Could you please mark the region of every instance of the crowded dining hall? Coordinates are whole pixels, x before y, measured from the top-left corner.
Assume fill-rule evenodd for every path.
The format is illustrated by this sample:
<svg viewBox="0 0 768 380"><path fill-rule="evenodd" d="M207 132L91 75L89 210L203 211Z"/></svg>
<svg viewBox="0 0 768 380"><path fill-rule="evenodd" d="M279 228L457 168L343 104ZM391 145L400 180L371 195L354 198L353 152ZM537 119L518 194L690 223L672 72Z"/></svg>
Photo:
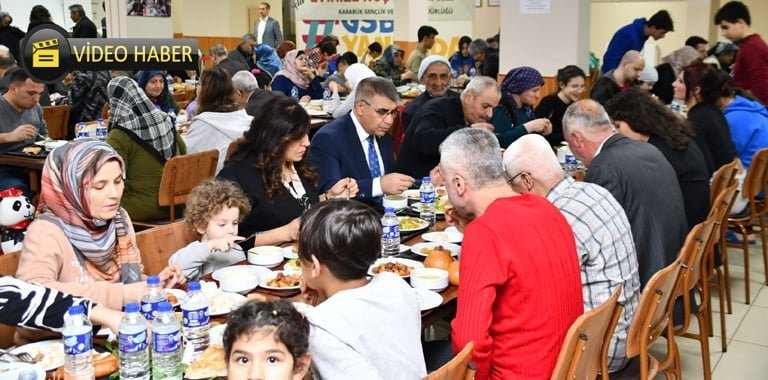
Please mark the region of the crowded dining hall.
<svg viewBox="0 0 768 380"><path fill-rule="evenodd" d="M545 0L399 0L360 2L338 1L182 0L0 1L0 379L427 379L763 379L768 369L768 206L768 44L768 3L758 0ZM79 46L192 51L181 60L160 54L151 62L139 53L120 60L87 61L78 52Z"/></svg>

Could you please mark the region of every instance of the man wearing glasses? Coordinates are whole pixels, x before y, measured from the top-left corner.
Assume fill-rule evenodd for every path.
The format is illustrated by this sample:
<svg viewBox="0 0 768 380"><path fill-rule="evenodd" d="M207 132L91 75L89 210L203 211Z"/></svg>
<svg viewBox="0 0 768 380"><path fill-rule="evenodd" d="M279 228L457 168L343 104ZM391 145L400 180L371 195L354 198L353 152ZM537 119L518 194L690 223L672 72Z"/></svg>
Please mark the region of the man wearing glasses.
<svg viewBox="0 0 768 380"><path fill-rule="evenodd" d="M393 83L383 78L373 77L362 80L357 86L355 93L355 103L351 113L333 121L319 130L314 136L309 148L309 160L318 170L318 185L320 193L326 191L342 178L355 178L359 187L358 199L368 203L376 203L382 195L398 194L409 188L415 182L412 177L394 172L395 162L392 136L388 133L398 113L397 105L398 95Z"/></svg>
<svg viewBox="0 0 768 380"><path fill-rule="evenodd" d="M430 55L421 61L418 71L418 77L421 84L425 85L425 91L406 105L403 115L402 124L406 132L412 120L421 107L431 99L447 96L452 98L460 94L449 89L451 82L452 75L449 61L442 56L434 55Z"/></svg>

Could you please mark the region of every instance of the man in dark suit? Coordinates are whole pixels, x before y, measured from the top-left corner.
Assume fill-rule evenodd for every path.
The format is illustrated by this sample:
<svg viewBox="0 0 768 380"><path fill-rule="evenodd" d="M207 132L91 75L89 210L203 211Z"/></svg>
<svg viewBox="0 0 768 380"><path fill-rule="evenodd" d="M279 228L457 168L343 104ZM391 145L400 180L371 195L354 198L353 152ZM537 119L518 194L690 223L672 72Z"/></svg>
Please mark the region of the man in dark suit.
<svg viewBox="0 0 768 380"><path fill-rule="evenodd" d="M269 3L263 2L259 6L260 19L255 21L253 34L256 36L258 44L266 44L276 49L283 41L283 37L280 28L279 22L273 18L269 17L271 7Z"/></svg>
<svg viewBox="0 0 768 380"><path fill-rule="evenodd" d="M232 60L228 58L228 53L226 47L217 43L216 45L212 45L209 49L209 53L216 67L222 68L228 71L231 76L238 72L244 70L249 72L250 68L247 65L239 61Z"/></svg>
<svg viewBox="0 0 768 380"><path fill-rule="evenodd" d="M69 7L71 20L76 23L73 29L72 38L98 38L98 32L96 26L86 15L83 6L79 4L74 4Z"/></svg>
<svg viewBox="0 0 768 380"><path fill-rule="evenodd" d="M246 113L252 116L256 116L261 110L264 104L276 96L284 96L282 93L262 90L255 76L249 71L242 70L237 72L232 75L232 83L235 90L235 99L246 109Z"/></svg>
<svg viewBox="0 0 768 380"><path fill-rule="evenodd" d="M357 199L370 203L377 202L381 195L398 194L409 188L414 182L413 177L393 172L395 163L392 137L388 133L397 112L398 94L392 82L380 77L365 78L358 84L355 93L355 103L351 113L326 125L315 134L309 148L309 161L319 169L318 187L320 192L324 192L341 179L346 177L355 178L359 187Z"/></svg>
<svg viewBox="0 0 768 380"><path fill-rule="evenodd" d="M602 106L594 100L580 100L568 107L563 118L564 136L575 156L589 168L584 181L597 184L610 191L627 213L636 247L641 287L645 285L652 275L673 262L684 242L688 229L681 190L674 170L659 150L650 144L633 140L616 132Z"/></svg>
<svg viewBox="0 0 768 380"><path fill-rule="evenodd" d="M256 37L250 33L246 33L241 39L240 44L235 49L231 50L227 56L227 59L233 62L236 62L244 66L248 67L249 70L256 67L255 55L253 49L256 44Z"/></svg>

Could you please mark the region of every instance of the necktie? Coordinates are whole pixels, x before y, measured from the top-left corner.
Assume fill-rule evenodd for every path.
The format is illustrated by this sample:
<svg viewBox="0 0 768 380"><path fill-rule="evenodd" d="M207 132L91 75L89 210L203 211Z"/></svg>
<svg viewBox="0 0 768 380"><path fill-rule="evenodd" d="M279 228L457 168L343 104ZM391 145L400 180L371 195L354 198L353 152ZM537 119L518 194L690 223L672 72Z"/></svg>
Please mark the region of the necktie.
<svg viewBox="0 0 768 380"><path fill-rule="evenodd" d="M374 136L370 135L366 140L368 141L368 159L369 167L372 178L376 178L381 176L381 170L379 164L378 158L376 152L374 142Z"/></svg>

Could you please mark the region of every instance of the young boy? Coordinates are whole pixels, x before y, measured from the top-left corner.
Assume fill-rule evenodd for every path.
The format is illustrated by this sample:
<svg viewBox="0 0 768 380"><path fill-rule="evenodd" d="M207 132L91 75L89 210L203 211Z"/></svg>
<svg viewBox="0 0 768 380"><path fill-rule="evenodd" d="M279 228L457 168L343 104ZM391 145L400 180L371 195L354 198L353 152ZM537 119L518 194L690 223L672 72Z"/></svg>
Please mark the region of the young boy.
<svg viewBox="0 0 768 380"><path fill-rule="evenodd" d="M251 207L248 199L239 187L230 181L212 179L202 183L193 189L186 203L185 218L190 227L202 236L199 242L193 242L176 252L169 260L169 264L181 267L186 278L191 281L196 281L200 277L217 269L231 265L245 259L245 254L236 242L244 239L238 235L238 225L241 220L250 213Z"/></svg>
<svg viewBox="0 0 768 380"><path fill-rule="evenodd" d="M307 314L310 325L310 349L313 373L316 379L417 379L427 375L421 344L421 317L415 294L406 282L392 273L383 273L369 280L366 273L381 251L381 223L373 209L359 202L347 200L330 200L314 206L302 216L298 243L300 264L304 280L303 291L306 299L317 306Z"/></svg>

